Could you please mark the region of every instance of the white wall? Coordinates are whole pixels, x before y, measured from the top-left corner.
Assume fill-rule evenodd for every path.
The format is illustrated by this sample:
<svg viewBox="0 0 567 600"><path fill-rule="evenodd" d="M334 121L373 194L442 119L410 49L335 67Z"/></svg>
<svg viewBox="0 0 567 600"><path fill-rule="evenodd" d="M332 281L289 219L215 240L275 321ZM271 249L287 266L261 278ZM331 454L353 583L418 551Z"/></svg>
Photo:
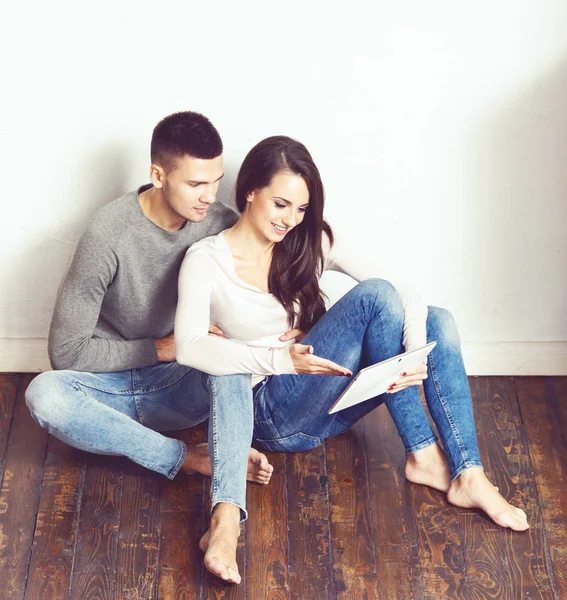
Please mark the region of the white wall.
<svg viewBox="0 0 567 600"><path fill-rule="evenodd" d="M0 338L45 338L57 287L84 224L100 206L147 180L149 138L157 120L181 108L203 111L216 124L225 142L227 175L220 198L229 200L237 168L247 150L263 137L281 132L301 139L310 149L321 169L328 193L328 219L369 253L375 253L415 282L429 303L448 306L457 318L463 341L484 349L499 341L524 349L523 363L545 359L546 342L560 342L554 373L567 367L567 4L562 0L516 0L373 2L164 2L104 1L88 4L66 0L12 4L3 10L3 91L0 97L0 159L4 171L0 244ZM26 345L0 345L0 369L14 368L9 359ZM488 373L491 368L481 351L472 371ZM524 372L504 362L499 372ZM36 357L28 353L28 368L38 368Z"/></svg>

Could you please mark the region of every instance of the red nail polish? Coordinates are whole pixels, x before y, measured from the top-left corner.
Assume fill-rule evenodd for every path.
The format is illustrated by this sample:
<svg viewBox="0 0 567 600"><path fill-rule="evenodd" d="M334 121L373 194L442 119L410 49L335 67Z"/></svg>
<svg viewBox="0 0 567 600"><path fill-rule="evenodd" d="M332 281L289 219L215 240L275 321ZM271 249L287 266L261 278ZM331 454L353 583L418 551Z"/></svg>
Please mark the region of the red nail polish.
<svg viewBox="0 0 567 600"><path fill-rule="evenodd" d="M407 374L408 373L404 372L403 371L402 376L406 376Z"/></svg>
<svg viewBox="0 0 567 600"><path fill-rule="evenodd" d="M393 385L392 383L392 388L397 386L396 385L395 382Z"/></svg>

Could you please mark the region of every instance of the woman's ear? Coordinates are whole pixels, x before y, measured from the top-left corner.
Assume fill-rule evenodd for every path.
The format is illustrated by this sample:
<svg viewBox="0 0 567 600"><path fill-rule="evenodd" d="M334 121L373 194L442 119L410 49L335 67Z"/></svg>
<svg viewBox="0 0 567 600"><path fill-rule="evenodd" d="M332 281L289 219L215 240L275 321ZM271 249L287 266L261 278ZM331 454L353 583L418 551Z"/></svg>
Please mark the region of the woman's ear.
<svg viewBox="0 0 567 600"><path fill-rule="evenodd" d="M255 191L251 191L246 197L246 202L250 203L252 202L255 195Z"/></svg>

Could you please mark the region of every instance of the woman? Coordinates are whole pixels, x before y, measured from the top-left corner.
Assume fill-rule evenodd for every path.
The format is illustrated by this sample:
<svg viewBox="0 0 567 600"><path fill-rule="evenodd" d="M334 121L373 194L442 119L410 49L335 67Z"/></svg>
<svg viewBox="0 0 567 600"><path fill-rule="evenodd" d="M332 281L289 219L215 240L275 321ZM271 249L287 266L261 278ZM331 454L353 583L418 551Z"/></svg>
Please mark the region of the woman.
<svg viewBox="0 0 567 600"><path fill-rule="evenodd" d="M194 244L188 251L180 272L178 307L175 326L177 361L210 373L211 413L209 424L209 449L212 471L212 525L201 541L207 568L227 581L240 582L235 556L240 519L246 519L245 498L247 454L252 438L265 450L292 452L311 449L327 438L343 432L385 400L407 451L406 475L409 480L444 491L453 505L482 508L497 524L517 530L528 529L525 513L506 502L485 477L477 446L471 398L454 320L446 310L425 305L401 284L374 278L382 273L368 270L363 261L350 257L323 219L324 195L319 172L305 146L290 138L278 136L265 139L253 148L243 162L236 182L236 202L242 216L232 228ZM425 366L403 374L386 394L330 415L327 411L348 384L351 376L362 368L434 340L438 341ZM346 273L361 282L326 312L318 279L325 268ZM438 444L421 403L417 386L423 383L429 411L437 427L444 450ZM290 329L307 332L301 343L281 340L282 333ZM229 339L207 335L210 323L219 327Z"/></svg>

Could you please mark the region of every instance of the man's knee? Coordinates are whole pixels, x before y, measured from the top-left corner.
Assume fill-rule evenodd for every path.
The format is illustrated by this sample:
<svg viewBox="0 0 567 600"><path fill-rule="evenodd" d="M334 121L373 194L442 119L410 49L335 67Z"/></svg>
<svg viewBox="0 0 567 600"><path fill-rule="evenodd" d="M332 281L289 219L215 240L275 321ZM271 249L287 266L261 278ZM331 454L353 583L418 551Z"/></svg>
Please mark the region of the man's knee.
<svg viewBox="0 0 567 600"><path fill-rule="evenodd" d="M71 392L69 384L70 380L68 373L64 371L48 371L41 374L34 378L28 387L25 392L25 401L31 415L40 425L44 426L52 420L52 416L58 413L61 414L61 404L66 402Z"/></svg>

